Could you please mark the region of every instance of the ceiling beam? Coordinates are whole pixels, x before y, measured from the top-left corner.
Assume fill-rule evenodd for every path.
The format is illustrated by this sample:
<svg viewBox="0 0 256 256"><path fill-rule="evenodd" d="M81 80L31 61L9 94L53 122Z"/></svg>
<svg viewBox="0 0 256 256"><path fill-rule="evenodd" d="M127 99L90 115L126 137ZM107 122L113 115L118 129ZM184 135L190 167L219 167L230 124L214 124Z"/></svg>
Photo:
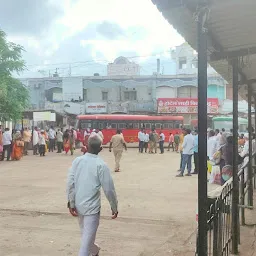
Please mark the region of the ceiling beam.
<svg viewBox="0 0 256 256"><path fill-rule="evenodd" d="M256 47L250 47L252 48L247 48L241 49L234 51L217 51L211 54L210 56L210 60L213 61L217 61L225 59L230 59L242 56L246 56L252 54L256 54Z"/></svg>

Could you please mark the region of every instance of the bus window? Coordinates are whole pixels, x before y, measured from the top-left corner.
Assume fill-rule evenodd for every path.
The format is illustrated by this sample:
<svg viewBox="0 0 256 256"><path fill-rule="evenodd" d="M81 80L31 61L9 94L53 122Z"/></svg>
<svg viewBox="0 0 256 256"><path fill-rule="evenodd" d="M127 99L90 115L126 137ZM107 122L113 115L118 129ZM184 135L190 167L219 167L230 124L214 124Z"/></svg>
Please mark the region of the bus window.
<svg viewBox="0 0 256 256"><path fill-rule="evenodd" d="M104 128L104 124L102 123L98 123L98 127L99 129L103 129Z"/></svg>
<svg viewBox="0 0 256 256"><path fill-rule="evenodd" d="M180 123L176 122L174 124L174 128L176 129L180 129Z"/></svg>
<svg viewBox="0 0 256 256"><path fill-rule="evenodd" d="M151 129L151 123L146 123L144 124L146 129Z"/></svg>
<svg viewBox="0 0 256 256"><path fill-rule="evenodd" d="M84 129L91 128L92 125L91 122L85 122L81 121L81 127L80 128L84 130Z"/></svg>
<svg viewBox="0 0 256 256"><path fill-rule="evenodd" d="M124 123L119 123L118 126L119 129L125 129L126 128L126 124Z"/></svg>
<svg viewBox="0 0 256 256"><path fill-rule="evenodd" d="M169 129L173 129L174 127L174 123L173 122L169 122Z"/></svg>
<svg viewBox="0 0 256 256"><path fill-rule="evenodd" d="M112 129L117 129L117 124L116 123L112 123L111 126Z"/></svg>
<svg viewBox="0 0 256 256"><path fill-rule="evenodd" d="M126 129L133 129L133 124L131 123L126 123Z"/></svg>
<svg viewBox="0 0 256 256"><path fill-rule="evenodd" d="M155 126L156 129L162 129L162 124L158 123L156 123Z"/></svg>
<svg viewBox="0 0 256 256"><path fill-rule="evenodd" d="M133 123L133 128L135 129L139 129L139 123Z"/></svg>
<svg viewBox="0 0 256 256"><path fill-rule="evenodd" d="M169 129L169 124L168 123L164 123L163 125L163 129Z"/></svg>

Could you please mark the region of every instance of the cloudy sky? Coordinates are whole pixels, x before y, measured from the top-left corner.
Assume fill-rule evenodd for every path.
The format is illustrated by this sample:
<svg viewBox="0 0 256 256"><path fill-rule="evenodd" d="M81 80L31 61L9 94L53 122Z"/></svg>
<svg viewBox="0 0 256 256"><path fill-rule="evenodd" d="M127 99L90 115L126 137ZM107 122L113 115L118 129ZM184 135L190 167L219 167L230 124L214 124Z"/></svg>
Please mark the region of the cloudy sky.
<svg viewBox="0 0 256 256"><path fill-rule="evenodd" d="M53 73L57 67L61 76L67 76L71 67L72 75L91 75L96 72L105 75L107 63L111 62L120 55L128 57L142 66L142 73L149 74L156 70L156 58L159 57L162 61L162 67L167 74L171 68L170 48L180 44L184 41L162 16L150 0L37 0L0 0L0 28L8 34L8 39L25 47L24 59L26 60L28 70L23 73L22 77L39 77Z"/></svg>

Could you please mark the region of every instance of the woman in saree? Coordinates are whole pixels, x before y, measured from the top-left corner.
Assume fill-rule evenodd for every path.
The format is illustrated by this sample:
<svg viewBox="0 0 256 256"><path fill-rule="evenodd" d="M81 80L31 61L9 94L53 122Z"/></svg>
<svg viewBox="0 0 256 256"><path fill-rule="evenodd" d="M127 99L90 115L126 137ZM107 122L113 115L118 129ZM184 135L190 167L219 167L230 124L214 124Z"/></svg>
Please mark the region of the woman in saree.
<svg viewBox="0 0 256 256"><path fill-rule="evenodd" d="M22 137L20 131L17 131L13 136L12 155L11 153L11 156L12 160L16 160L16 161L21 159L23 155L24 141L23 143Z"/></svg>
<svg viewBox="0 0 256 256"><path fill-rule="evenodd" d="M70 147L71 155L73 155L75 147L75 143L76 137L74 133L74 130L71 130L69 142L70 142Z"/></svg>
<svg viewBox="0 0 256 256"><path fill-rule="evenodd" d="M46 141L45 146L45 153L49 152L48 151L49 139L48 133L49 132L45 131L44 130L43 135L45 139L45 143Z"/></svg>
<svg viewBox="0 0 256 256"><path fill-rule="evenodd" d="M84 133L84 141L83 145L87 147L88 149L88 140L90 136L91 132L90 128L87 128Z"/></svg>
<svg viewBox="0 0 256 256"><path fill-rule="evenodd" d="M69 152L70 148L70 135L68 130L67 129L64 133L63 138L63 144L64 150L66 153L67 154Z"/></svg>

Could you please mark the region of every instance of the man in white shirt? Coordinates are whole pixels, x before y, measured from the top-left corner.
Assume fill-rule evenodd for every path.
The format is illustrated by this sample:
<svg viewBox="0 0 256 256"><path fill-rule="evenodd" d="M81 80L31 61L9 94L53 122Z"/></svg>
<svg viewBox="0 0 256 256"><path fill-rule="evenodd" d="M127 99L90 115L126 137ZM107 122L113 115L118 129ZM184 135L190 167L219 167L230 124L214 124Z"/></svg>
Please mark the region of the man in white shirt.
<svg viewBox="0 0 256 256"><path fill-rule="evenodd" d="M215 134L213 130L212 129L209 133L209 137L207 143L207 155L209 159L209 160L213 160L213 159L214 154L218 151L218 142L217 142Z"/></svg>
<svg viewBox="0 0 256 256"><path fill-rule="evenodd" d="M142 127L141 129L138 133L139 147L139 153L143 153L144 143L144 130Z"/></svg>
<svg viewBox="0 0 256 256"><path fill-rule="evenodd" d="M104 139L104 136L101 129L99 129L98 134L101 138L103 142Z"/></svg>
<svg viewBox="0 0 256 256"><path fill-rule="evenodd" d="M37 127L35 127L33 131L33 155L37 155L38 153L38 148L39 150L38 146L39 140L39 135Z"/></svg>
<svg viewBox="0 0 256 256"><path fill-rule="evenodd" d="M49 134L48 132L49 136L49 152L53 151L52 152L55 150L54 149L55 141L56 133L52 125L50 129L49 130Z"/></svg>
<svg viewBox="0 0 256 256"><path fill-rule="evenodd" d="M12 138L9 128L5 128L5 132L3 134L3 147L2 160L4 160L5 155L5 151L7 151L7 161L11 160L10 159L11 153L11 148Z"/></svg>
<svg viewBox="0 0 256 256"><path fill-rule="evenodd" d="M112 212L112 219L117 218L118 212L118 204L114 184L108 167L106 164L98 155L101 150L101 139L97 136L89 137L88 144L88 153L82 156L77 158L73 161L71 169L69 171L67 183L68 206L70 213L74 216L78 216L80 226L82 233L82 238L79 256L98 256L100 248L95 243L96 234L99 224L101 204L101 186L110 204Z"/></svg>
<svg viewBox="0 0 256 256"><path fill-rule="evenodd" d="M147 153L148 146L149 140L149 135L146 131L145 129L144 132L144 145L145 153Z"/></svg>
<svg viewBox="0 0 256 256"><path fill-rule="evenodd" d="M179 177L183 177L186 166L187 166L188 174L187 172L186 176L191 176L191 162L192 156L194 152L194 143L195 145L193 134L192 136L191 131L190 129L186 129L185 132L185 134L182 146L182 164L180 172L181 173L176 176Z"/></svg>
<svg viewBox="0 0 256 256"><path fill-rule="evenodd" d="M160 137L159 142L160 154L163 154L164 152L164 146L165 136L163 132L161 130L160 132Z"/></svg>

